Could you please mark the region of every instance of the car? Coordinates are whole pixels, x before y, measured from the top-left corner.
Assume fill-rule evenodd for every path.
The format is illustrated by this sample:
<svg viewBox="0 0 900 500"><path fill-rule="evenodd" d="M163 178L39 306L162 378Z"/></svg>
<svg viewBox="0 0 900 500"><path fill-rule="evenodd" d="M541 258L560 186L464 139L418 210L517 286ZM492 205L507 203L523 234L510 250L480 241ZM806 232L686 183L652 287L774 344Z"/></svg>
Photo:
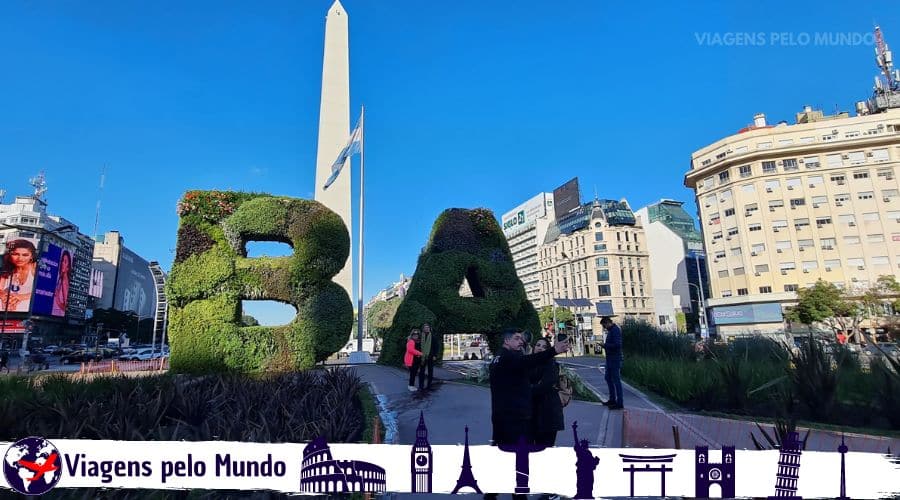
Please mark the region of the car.
<svg viewBox="0 0 900 500"><path fill-rule="evenodd" d="M60 346L54 345L47 345L49 346L45 346L42 350L44 354L54 354L57 349L58 351L59 347Z"/></svg>
<svg viewBox="0 0 900 500"><path fill-rule="evenodd" d="M163 357L167 355L158 349L144 348L128 354L124 354L118 358L121 360L127 360L132 361L156 359Z"/></svg>
<svg viewBox="0 0 900 500"><path fill-rule="evenodd" d="M87 362L97 360L98 358L93 352L82 350L77 350L69 353L65 354L60 357L60 363L65 364L80 362Z"/></svg>

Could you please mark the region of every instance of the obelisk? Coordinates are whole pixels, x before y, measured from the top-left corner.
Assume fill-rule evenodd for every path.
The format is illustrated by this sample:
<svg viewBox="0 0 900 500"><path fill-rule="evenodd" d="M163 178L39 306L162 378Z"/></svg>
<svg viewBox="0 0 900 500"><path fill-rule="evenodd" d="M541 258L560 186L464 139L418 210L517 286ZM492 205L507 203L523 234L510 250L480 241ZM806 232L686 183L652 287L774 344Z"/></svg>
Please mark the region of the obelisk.
<svg viewBox="0 0 900 500"><path fill-rule="evenodd" d="M315 199L339 215L342 219L351 235L353 230L351 214L351 173L349 165L345 164L344 169L327 190L322 189L332 172L332 165L347 142L350 132L349 57L348 26L348 16L339 0L335 0L327 13L325 25L325 36L320 109L315 188ZM352 301L354 296L352 292L352 245L345 267L334 277L334 281L344 288Z"/></svg>

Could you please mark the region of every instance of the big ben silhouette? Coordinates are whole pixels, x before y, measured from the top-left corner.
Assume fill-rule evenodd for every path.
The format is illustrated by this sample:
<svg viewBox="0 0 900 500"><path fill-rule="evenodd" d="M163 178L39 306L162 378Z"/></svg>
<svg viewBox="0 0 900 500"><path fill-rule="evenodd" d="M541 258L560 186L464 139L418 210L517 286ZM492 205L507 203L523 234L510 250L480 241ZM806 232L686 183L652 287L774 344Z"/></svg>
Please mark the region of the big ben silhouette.
<svg viewBox="0 0 900 500"><path fill-rule="evenodd" d="M411 463L410 461L412 482L411 491L414 493L432 493L432 477L433 471L432 454L432 450L428 440L428 432L424 420L424 414L420 410L420 418L416 433L416 439L411 451Z"/></svg>

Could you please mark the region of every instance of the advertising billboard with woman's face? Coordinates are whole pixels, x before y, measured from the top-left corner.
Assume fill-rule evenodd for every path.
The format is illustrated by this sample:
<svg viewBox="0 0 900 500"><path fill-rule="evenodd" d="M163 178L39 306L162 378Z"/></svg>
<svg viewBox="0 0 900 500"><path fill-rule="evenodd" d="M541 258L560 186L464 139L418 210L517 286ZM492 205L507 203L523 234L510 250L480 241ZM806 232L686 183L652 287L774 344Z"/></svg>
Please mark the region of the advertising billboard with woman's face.
<svg viewBox="0 0 900 500"><path fill-rule="evenodd" d="M35 287L33 313L39 315L50 315L60 317L65 316L69 295L69 289L74 267L73 251L53 244L49 244L46 251L40 257Z"/></svg>
<svg viewBox="0 0 900 500"><path fill-rule="evenodd" d="M36 270L37 240L30 238L12 238L0 247L2 263L0 267L0 311L28 313L30 309L32 292L34 288Z"/></svg>

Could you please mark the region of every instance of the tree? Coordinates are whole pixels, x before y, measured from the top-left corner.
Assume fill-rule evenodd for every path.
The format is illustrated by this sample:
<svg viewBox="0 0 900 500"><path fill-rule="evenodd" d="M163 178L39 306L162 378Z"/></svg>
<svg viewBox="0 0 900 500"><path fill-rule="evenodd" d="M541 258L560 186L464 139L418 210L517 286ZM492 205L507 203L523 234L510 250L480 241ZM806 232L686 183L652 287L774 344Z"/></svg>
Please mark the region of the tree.
<svg viewBox="0 0 900 500"><path fill-rule="evenodd" d="M570 310L560 307L556 307L556 318L557 322L571 323L575 320L574 315ZM553 322L553 306L545 306L539 310L539 317L542 327Z"/></svg>
<svg viewBox="0 0 900 500"><path fill-rule="evenodd" d="M836 334L840 331L844 331L852 342L864 317L864 310L860 301L851 297L832 283L820 279L812 287L798 290L798 304L787 313L788 319L801 322L809 327L814 323L824 323Z"/></svg>
<svg viewBox="0 0 900 500"><path fill-rule="evenodd" d="M250 326L259 326L259 324L258 320L251 315L245 314L243 314L241 318L241 323L245 326L249 327Z"/></svg>
<svg viewBox="0 0 900 500"><path fill-rule="evenodd" d="M866 318L875 321L877 318L886 317L891 324L889 329L894 329L896 321L895 316L900 309L900 285L894 275L882 275L877 280L862 296L860 300L865 313ZM891 312L886 314L886 309Z"/></svg>

